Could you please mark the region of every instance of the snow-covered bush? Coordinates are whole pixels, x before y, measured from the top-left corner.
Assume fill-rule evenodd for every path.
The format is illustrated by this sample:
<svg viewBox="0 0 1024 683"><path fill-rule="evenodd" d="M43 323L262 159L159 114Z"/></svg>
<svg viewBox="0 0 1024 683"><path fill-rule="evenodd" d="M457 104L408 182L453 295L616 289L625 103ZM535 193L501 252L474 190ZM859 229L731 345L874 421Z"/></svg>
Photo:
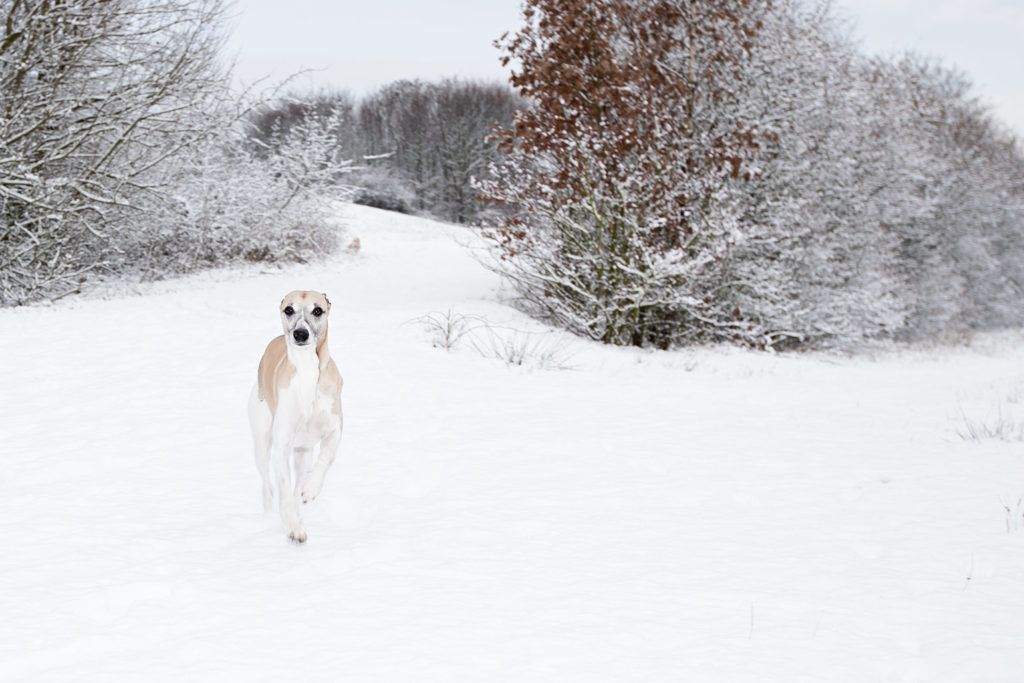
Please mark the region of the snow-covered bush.
<svg viewBox="0 0 1024 683"><path fill-rule="evenodd" d="M342 181L350 166L330 128L330 120L313 119L298 126L267 156L256 156L244 146L241 133L223 134L200 145L180 164L171 180L175 191L174 199L151 214L148 229L130 232L131 242L122 249L121 271L133 271L149 277L172 272L187 272L194 269L243 262L308 261L331 251L337 246L339 230L333 219L337 202L348 200L352 192Z"/></svg>
<svg viewBox="0 0 1024 683"><path fill-rule="evenodd" d="M420 204L415 189L388 162L386 156L382 155L376 158L363 159L359 167L353 169L351 183L354 189L353 202L360 205L406 214L416 213L415 207Z"/></svg>

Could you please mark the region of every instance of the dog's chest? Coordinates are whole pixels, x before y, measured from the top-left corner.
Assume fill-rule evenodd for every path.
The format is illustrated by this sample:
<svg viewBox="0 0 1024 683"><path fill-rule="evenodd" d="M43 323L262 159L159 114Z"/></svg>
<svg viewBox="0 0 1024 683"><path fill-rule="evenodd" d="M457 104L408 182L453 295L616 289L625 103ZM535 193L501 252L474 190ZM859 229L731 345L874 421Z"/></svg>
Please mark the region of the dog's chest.
<svg viewBox="0 0 1024 683"><path fill-rule="evenodd" d="M294 446L299 447L313 447L332 431L337 428L337 419L332 409L333 403L331 399L317 392L307 412L303 412L298 415L294 437Z"/></svg>
<svg viewBox="0 0 1024 683"><path fill-rule="evenodd" d="M306 366L297 365L296 373L283 396L290 406L294 427L293 437L295 447L312 447L337 426L337 419L334 410L334 398L319 391L319 369L317 365Z"/></svg>

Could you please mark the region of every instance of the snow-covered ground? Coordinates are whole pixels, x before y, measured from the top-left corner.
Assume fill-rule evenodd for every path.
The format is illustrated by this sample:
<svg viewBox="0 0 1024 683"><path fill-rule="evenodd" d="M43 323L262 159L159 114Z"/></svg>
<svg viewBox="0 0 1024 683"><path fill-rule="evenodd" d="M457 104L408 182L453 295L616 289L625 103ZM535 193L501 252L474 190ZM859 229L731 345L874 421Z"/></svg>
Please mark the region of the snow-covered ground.
<svg viewBox="0 0 1024 683"><path fill-rule="evenodd" d="M664 353L608 348L551 334L499 302L498 281L459 245L470 238L459 228L352 206L347 229L363 249L313 266L217 273L140 287L137 292L0 312L0 681L934 681L1023 681L1024 665L1024 340L1012 334L958 347L885 353L869 358L768 354L717 348ZM276 513L263 514L244 408L259 354L278 329L276 306L294 288L320 288L332 297L331 348L345 379L345 437L321 498L304 508L309 543L289 544ZM439 326L421 319L433 313L433 321L487 321L448 350L434 347ZM524 355L523 365L507 365L501 355Z"/></svg>

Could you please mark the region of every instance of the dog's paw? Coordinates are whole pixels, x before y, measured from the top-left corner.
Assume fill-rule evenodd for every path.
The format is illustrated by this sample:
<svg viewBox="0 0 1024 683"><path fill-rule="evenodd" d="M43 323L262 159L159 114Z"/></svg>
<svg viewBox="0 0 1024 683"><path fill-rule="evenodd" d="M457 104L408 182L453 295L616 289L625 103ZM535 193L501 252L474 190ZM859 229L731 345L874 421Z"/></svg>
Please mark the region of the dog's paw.
<svg viewBox="0 0 1024 683"><path fill-rule="evenodd" d="M307 483L300 493L300 497L303 504L309 503L316 499L320 492L321 487L311 483Z"/></svg>
<svg viewBox="0 0 1024 683"><path fill-rule="evenodd" d="M293 543L297 544L301 544L305 543L307 539L307 535L305 531L294 531L289 533L289 538Z"/></svg>
<svg viewBox="0 0 1024 683"><path fill-rule="evenodd" d="M318 496L322 490L323 480L315 475L311 476L309 481L307 481L300 494L301 501L305 504L314 501Z"/></svg>

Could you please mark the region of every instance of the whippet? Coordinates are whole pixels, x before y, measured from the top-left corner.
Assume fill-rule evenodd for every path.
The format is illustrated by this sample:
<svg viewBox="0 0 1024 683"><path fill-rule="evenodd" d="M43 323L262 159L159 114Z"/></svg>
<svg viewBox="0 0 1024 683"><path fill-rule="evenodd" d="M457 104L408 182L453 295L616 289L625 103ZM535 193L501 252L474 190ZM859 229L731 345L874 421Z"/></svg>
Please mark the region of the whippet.
<svg viewBox="0 0 1024 683"><path fill-rule="evenodd" d="M259 364L257 380L249 398L249 415L254 439L256 464L263 481L263 500L265 509L272 507L274 491L271 485L270 466L272 462L281 516L290 539L302 544L307 538L299 512L298 500L309 503L321 492L325 476L335 457L342 430L341 392L342 379L328 351L328 318L331 305L325 294L308 291L294 291L285 296L279 308L284 334L273 339L268 345ZM318 445L320 450L315 465L311 466L311 456ZM294 489L291 480L294 463Z"/></svg>

